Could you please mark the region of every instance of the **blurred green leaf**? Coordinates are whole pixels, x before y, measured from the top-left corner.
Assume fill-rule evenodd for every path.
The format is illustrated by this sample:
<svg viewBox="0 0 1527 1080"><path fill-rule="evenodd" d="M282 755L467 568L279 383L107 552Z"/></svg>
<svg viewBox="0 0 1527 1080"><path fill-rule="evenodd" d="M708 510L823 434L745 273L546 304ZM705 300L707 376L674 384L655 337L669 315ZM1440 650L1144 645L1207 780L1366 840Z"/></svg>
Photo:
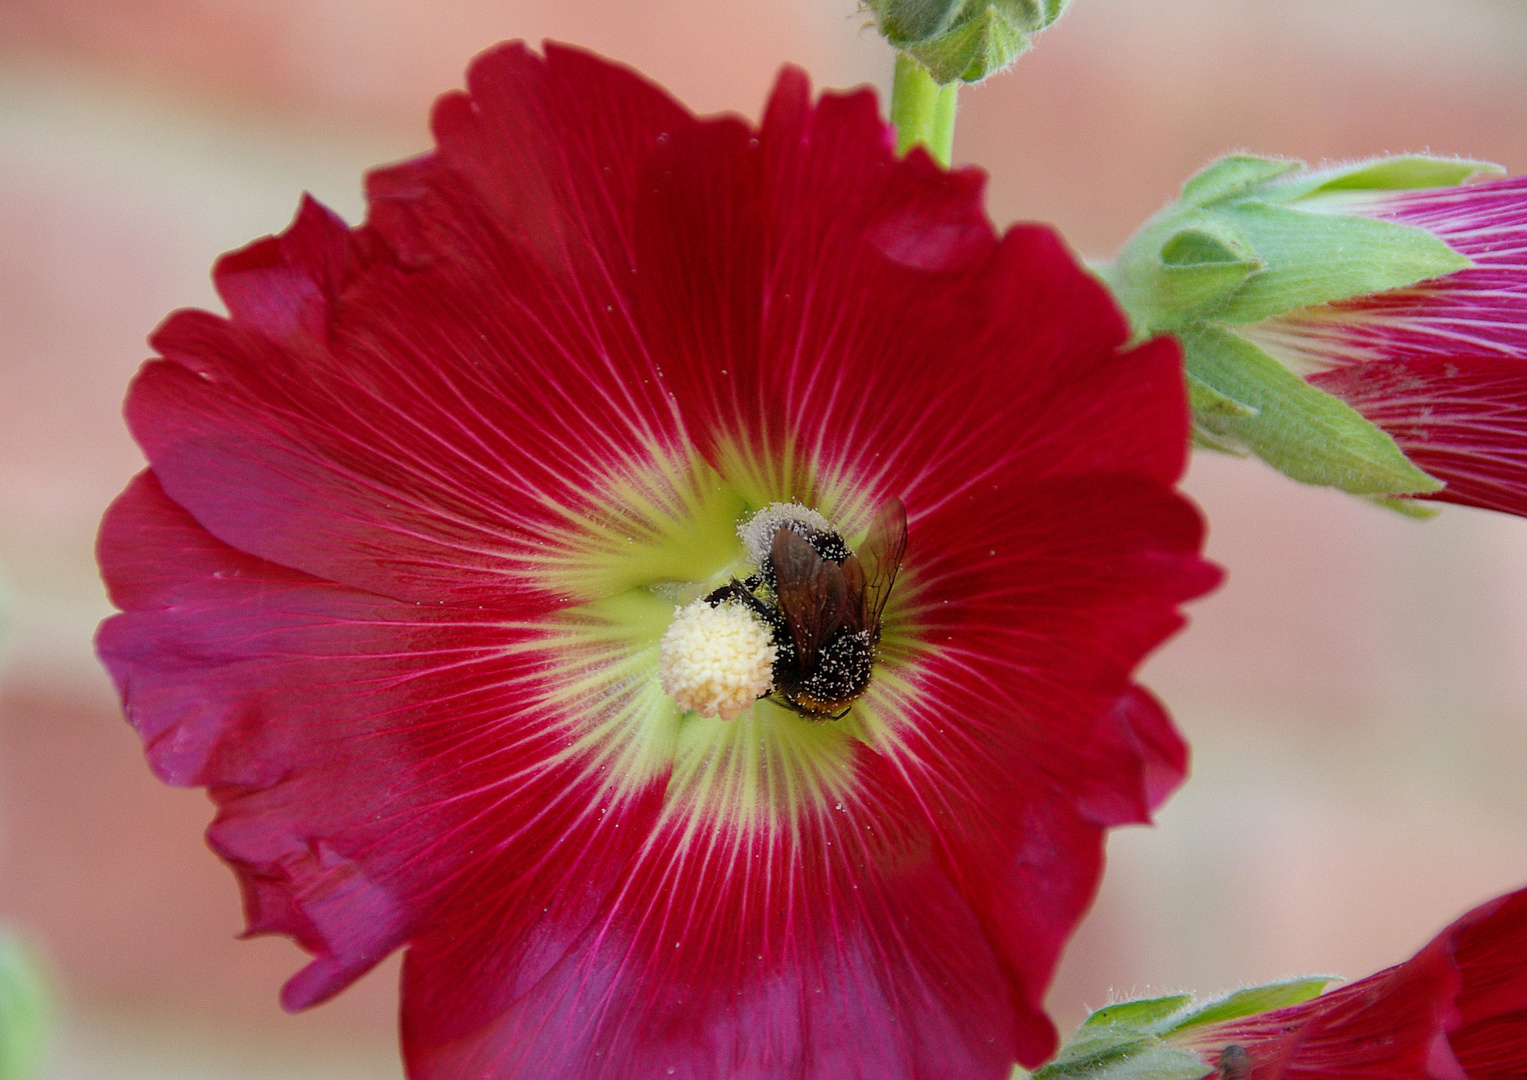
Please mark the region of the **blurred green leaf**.
<svg viewBox="0 0 1527 1080"><path fill-rule="evenodd" d="M27 1080L35 1074L41 1063L51 1027L50 995L42 961L35 950L14 935L0 932L0 1080Z"/></svg>

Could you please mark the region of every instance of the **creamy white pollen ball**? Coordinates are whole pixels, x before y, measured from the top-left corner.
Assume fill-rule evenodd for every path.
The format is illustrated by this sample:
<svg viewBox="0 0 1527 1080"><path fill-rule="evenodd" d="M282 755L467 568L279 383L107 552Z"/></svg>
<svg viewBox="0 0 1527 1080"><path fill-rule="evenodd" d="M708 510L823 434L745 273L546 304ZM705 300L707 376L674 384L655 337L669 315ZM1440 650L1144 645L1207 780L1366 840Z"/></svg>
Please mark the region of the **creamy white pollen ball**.
<svg viewBox="0 0 1527 1080"><path fill-rule="evenodd" d="M756 613L741 603L724 603L715 607L702 598L676 610L674 619L660 641L660 679L663 690L684 710L732 721L741 715L755 699L771 691L776 650L769 625Z"/></svg>

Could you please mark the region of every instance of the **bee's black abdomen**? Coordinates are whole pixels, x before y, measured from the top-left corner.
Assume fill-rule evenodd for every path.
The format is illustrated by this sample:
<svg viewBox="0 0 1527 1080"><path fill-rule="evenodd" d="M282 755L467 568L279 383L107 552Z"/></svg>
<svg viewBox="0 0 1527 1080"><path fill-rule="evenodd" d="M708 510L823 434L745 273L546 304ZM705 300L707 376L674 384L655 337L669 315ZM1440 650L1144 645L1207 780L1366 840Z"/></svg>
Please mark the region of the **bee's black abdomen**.
<svg viewBox="0 0 1527 1080"><path fill-rule="evenodd" d="M796 653L787 629L781 621L775 625L773 642L776 648L776 656L773 667L774 683L776 687L791 685L798 680Z"/></svg>
<svg viewBox="0 0 1527 1080"><path fill-rule="evenodd" d="M860 695L868 685L875 656L875 646L868 631L844 631L836 635L820 653L814 670L803 683L802 688L809 697L825 703L849 703Z"/></svg>
<svg viewBox="0 0 1527 1080"><path fill-rule="evenodd" d="M810 672L788 671L786 680L777 683L788 703L798 711L817 719L829 719L849 707L865 690L869 684L876 652L876 644L868 631L852 631L844 629L837 634L818 652L816 663Z"/></svg>
<svg viewBox="0 0 1527 1080"><path fill-rule="evenodd" d="M853 553L839 534L835 532L823 532L809 529L801 533L823 561L841 564Z"/></svg>

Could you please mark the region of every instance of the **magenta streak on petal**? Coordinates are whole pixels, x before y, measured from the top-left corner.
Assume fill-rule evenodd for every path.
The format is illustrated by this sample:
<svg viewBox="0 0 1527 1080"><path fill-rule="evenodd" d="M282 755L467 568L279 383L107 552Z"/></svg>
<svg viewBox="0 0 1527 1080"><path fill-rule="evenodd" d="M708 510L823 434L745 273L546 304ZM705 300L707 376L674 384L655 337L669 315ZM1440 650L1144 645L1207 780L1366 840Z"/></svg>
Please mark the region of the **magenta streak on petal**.
<svg viewBox="0 0 1527 1080"><path fill-rule="evenodd" d="M1527 360L1494 356L1432 356L1356 365L1312 376L1310 383L1340 398L1391 435L1416 465L1449 483L1432 498L1519 514L1527 514Z"/></svg>
<svg viewBox="0 0 1527 1080"><path fill-rule="evenodd" d="M1268 322L1266 336L1316 369L1335 365L1447 355L1509 356L1527 361L1527 177L1434 190L1394 193L1349 208L1379 219L1428 229L1477 265L1409 288L1338 302Z"/></svg>

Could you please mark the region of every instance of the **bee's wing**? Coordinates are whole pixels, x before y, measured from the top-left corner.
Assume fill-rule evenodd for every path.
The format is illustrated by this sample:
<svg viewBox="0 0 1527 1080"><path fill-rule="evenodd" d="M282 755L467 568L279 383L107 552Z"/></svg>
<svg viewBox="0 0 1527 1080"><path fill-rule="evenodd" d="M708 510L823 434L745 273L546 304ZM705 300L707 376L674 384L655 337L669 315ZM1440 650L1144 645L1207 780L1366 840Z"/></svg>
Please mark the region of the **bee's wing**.
<svg viewBox="0 0 1527 1080"><path fill-rule="evenodd" d="M845 608L842 621L854 631L864 630L867 625L865 620L870 606L866 596L866 578L863 564L857 555L851 554L838 566L845 583Z"/></svg>
<svg viewBox="0 0 1527 1080"><path fill-rule="evenodd" d="M905 508L899 497L892 496L879 506L866 539L859 549L858 556L863 565L865 581L864 598L864 625L871 630L878 630L880 619L906 551L907 541L907 526Z"/></svg>
<svg viewBox="0 0 1527 1080"><path fill-rule="evenodd" d="M807 671L814 667L821 644L849 617L847 584L842 571L836 564L822 559L805 539L788 529L779 529L772 542L770 556L776 580L776 599L788 625L796 652L796 663L799 670Z"/></svg>

